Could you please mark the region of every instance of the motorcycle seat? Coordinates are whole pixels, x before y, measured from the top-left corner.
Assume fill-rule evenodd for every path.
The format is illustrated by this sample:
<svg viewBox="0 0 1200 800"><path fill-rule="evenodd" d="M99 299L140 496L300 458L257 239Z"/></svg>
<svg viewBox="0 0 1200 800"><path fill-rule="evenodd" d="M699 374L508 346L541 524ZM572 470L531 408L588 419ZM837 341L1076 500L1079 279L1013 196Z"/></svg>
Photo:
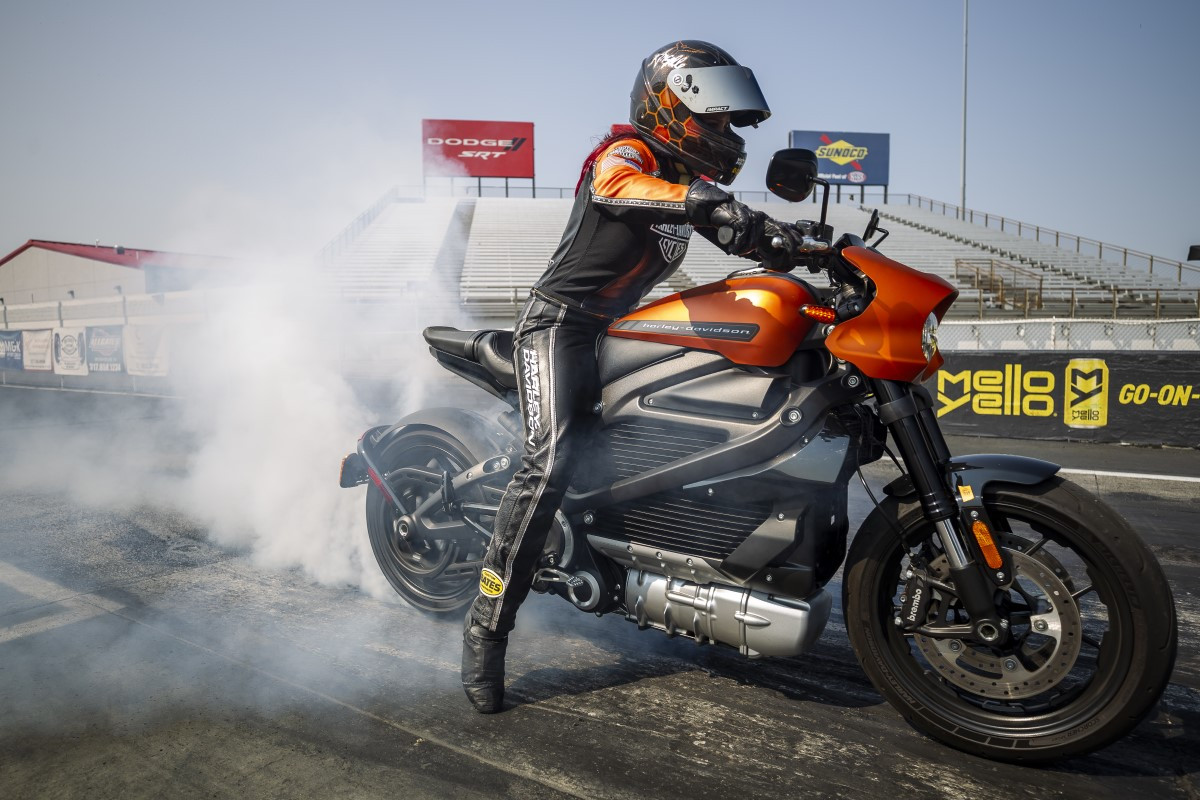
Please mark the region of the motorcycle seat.
<svg viewBox="0 0 1200 800"><path fill-rule="evenodd" d="M463 331L451 327L433 326L423 330L423 337L434 351L479 365L501 386L508 389L515 389L517 385L513 353L513 332L506 330L488 329Z"/></svg>

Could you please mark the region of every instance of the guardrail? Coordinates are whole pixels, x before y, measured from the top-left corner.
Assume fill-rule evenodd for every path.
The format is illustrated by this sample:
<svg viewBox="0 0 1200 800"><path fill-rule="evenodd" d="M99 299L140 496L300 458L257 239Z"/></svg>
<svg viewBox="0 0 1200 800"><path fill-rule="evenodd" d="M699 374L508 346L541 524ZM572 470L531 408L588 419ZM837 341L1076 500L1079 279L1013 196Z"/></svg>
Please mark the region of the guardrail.
<svg viewBox="0 0 1200 800"><path fill-rule="evenodd" d="M1144 266L1147 272L1152 275L1156 267L1175 271L1177 280L1182 282L1185 272L1191 277L1200 276L1200 268L1180 261L1165 258L1129 248L986 212L977 211L914 194L900 195L907 198L907 204L935 211L940 209L943 215L981 225L986 228L997 228L1002 232L1013 233L1018 237L1030 239L1048 244L1052 241L1057 248L1070 250L1073 242L1074 252L1084 255L1093 255L1102 261L1108 251L1110 263L1116 263L1115 256L1119 253L1121 266L1127 269L1131 266Z"/></svg>

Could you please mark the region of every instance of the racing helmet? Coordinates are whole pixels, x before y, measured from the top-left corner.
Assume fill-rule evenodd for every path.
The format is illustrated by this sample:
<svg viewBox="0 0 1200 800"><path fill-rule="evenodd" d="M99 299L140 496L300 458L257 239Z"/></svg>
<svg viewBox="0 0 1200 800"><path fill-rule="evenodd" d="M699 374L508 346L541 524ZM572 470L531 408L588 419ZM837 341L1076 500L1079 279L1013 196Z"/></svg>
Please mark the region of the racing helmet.
<svg viewBox="0 0 1200 800"><path fill-rule="evenodd" d="M752 71L740 65L724 50L710 43L694 40L681 40L658 49L643 61L631 92L630 121L634 128L697 174L702 174L722 184L730 184L745 162L745 141L728 127L755 126L769 117L770 111Z"/></svg>

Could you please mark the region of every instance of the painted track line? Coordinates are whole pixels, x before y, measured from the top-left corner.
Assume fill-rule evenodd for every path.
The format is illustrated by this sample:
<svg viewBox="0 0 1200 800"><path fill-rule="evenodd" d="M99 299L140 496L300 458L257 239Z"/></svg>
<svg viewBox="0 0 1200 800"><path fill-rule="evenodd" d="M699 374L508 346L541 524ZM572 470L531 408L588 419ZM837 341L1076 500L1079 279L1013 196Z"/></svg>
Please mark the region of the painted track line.
<svg viewBox="0 0 1200 800"><path fill-rule="evenodd" d="M1063 468L1058 471L1065 474L1092 475L1090 476L1136 479L1191 483L1200 483L1200 477L1143 473Z"/></svg>

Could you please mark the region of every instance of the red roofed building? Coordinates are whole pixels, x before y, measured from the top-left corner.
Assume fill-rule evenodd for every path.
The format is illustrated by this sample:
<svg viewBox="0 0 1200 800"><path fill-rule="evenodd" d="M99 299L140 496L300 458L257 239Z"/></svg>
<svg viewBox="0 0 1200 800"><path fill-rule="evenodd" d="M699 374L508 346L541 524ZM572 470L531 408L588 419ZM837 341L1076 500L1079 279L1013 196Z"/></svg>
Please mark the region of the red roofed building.
<svg viewBox="0 0 1200 800"><path fill-rule="evenodd" d="M216 276L216 283L225 283L236 274L236 262L228 258L171 253L122 247L31 240L0 259L0 298L9 305L114 296L118 294L140 294L191 289L203 280L207 284Z"/></svg>

